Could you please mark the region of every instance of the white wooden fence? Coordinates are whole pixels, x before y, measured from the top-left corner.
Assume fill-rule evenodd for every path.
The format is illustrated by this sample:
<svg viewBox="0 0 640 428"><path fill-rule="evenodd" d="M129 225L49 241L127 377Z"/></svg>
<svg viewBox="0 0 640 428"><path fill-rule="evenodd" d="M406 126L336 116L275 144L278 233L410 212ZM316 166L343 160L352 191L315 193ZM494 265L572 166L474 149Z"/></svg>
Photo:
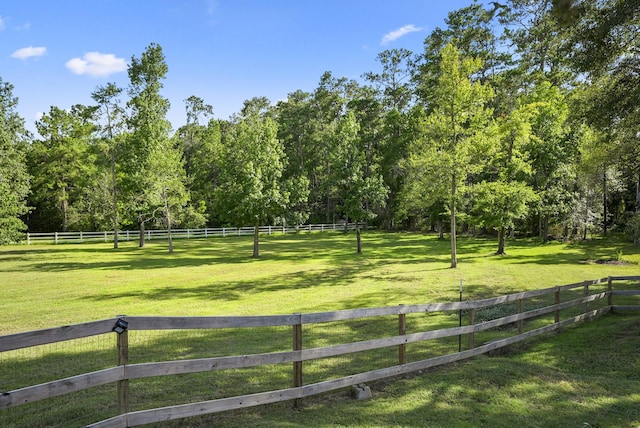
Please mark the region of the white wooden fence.
<svg viewBox="0 0 640 428"><path fill-rule="evenodd" d="M27 233L27 244L29 245L35 242L62 243L101 241L108 242L113 240L113 230L109 231L83 232L61 232L45 233L31 232ZM228 227L220 228L180 229L172 229L172 239L184 239L253 235L254 227L242 227L238 228ZM333 224L313 224L294 226L263 226L259 228L260 233L269 235L302 232L317 232L334 231L351 230L355 229L355 223L335 223ZM144 231L146 240L168 239L168 230L149 229ZM136 230L123 230L118 232L118 240L123 241L138 240L140 231Z"/></svg>

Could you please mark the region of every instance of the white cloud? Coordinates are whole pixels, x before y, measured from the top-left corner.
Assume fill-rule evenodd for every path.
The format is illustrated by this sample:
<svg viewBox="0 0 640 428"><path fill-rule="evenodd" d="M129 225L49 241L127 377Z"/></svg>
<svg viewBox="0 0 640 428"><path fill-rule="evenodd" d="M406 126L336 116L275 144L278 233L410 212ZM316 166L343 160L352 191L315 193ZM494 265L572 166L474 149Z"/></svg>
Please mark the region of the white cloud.
<svg viewBox="0 0 640 428"><path fill-rule="evenodd" d="M407 34L414 32L418 32L424 29L420 27L416 27L414 24L409 24L385 34L380 44L384 46L395 40Z"/></svg>
<svg viewBox="0 0 640 428"><path fill-rule="evenodd" d="M10 57L24 60L33 57L39 57L46 54L46 47L36 47L31 46L19 49L12 53Z"/></svg>
<svg viewBox="0 0 640 428"><path fill-rule="evenodd" d="M100 77L107 76L113 73L121 72L127 69L126 61L122 58L118 58L113 54L105 54L98 52L88 52L81 58L74 58L70 60L65 64L68 69L74 73L80 75L87 74L94 77Z"/></svg>
<svg viewBox="0 0 640 428"><path fill-rule="evenodd" d="M6 27L6 25L1 15L0 18L0 31L5 29Z"/></svg>

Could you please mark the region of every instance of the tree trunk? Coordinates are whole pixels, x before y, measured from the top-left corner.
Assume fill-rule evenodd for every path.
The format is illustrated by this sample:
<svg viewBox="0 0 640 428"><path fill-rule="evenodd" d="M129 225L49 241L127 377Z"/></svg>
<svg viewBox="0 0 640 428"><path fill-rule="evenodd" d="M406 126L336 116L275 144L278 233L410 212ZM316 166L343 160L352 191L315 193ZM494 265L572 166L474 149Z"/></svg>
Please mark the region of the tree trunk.
<svg viewBox="0 0 640 428"><path fill-rule="evenodd" d="M139 220L139 247L142 248L145 246L145 223L143 220Z"/></svg>
<svg viewBox="0 0 640 428"><path fill-rule="evenodd" d="M541 230L542 235L543 243L547 244L549 240L548 227L548 216L545 215L542 219L541 224L542 229Z"/></svg>
<svg viewBox="0 0 640 428"><path fill-rule="evenodd" d="M356 220L355 224L356 228L357 251L357 254L362 254L361 235L360 229L360 225L359 221Z"/></svg>
<svg viewBox="0 0 640 428"><path fill-rule="evenodd" d="M63 195L62 202L61 206L63 214L63 217L62 232L67 232L68 226L68 202L66 188L62 187Z"/></svg>
<svg viewBox="0 0 640 428"><path fill-rule="evenodd" d="M171 218L170 211L167 205L165 204L166 215L167 221L168 235L169 253L173 253L172 231L171 228Z"/></svg>
<svg viewBox="0 0 640 428"><path fill-rule="evenodd" d="M257 221L254 227L254 238L253 253L253 257L258 259L259 255L259 224Z"/></svg>
<svg viewBox="0 0 640 428"><path fill-rule="evenodd" d="M542 224L543 220L543 216L542 213L539 213L538 216L538 229L537 231L539 238L543 239L543 228Z"/></svg>
<svg viewBox="0 0 640 428"><path fill-rule="evenodd" d="M443 221L440 219L438 219L437 222L437 228L440 241L444 239L444 232Z"/></svg>
<svg viewBox="0 0 640 428"><path fill-rule="evenodd" d="M117 187L115 167L115 148L112 150L111 163L112 184L113 190L113 235L113 248L117 250L119 245L118 240L118 226L117 203Z"/></svg>
<svg viewBox="0 0 640 428"><path fill-rule="evenodd" d="M585 205L584 220L584 224L582 238L583 241L587 239L587 229L589 221L589 200L588 193L585 197Z"/></svg>
<svg viewBox="0 0 640 428"><path fill-rule="evenodd" d="M456 175L452 173L452 180L451 199L450 203L451 221L451 228L450 232L451 236L451 268L457 268L457 253L456 230L456 204L455 200L456 196Z"/></svg>
<svg viewBox="0 0 640 428"><path fill-rule="evenodd" d="M501 226L499 230L498 239L498 249L495 254L496 255L504 255L505 253L505 239L506 231L504 226Z"/></svg>
<svg viewBox="0 0 640 428"><path fill-rule="evenodd" d="M608 206L607 201L607 181L606 168L603 174L603 237L607 237L607 217L608 215L607 210Z"/></svg>
<svg viewBox="0 0 640 428"><path fill-rule="evenodd" d="M640 221L637 217L634 222L634 230L633 243L636 248L640 246L640 225L639 223ZM636 217L640 216L640 172L638 176L636 195L636 206L635 215Z"/></svg>

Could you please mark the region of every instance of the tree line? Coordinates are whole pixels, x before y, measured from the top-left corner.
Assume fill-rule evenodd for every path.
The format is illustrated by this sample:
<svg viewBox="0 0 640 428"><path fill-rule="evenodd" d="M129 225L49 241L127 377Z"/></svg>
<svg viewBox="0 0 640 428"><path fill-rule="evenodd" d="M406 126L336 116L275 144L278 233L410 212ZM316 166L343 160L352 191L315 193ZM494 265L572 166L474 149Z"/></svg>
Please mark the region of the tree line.
<svg viewBox="0 0 640 428"><path fill-rule="evenodd" d="M497 235L497 254L505 253L505 238L510 234L538 236L545 242L552 238L585 239L588 233L624 232L638 245L640 238L640 101L640 47L636 36L640 17L640 0L510 0L504 3L491 2L489 9L478 3L450 12L443 28L437 28L425 38L423 51L415 53L402 48L386 50L377 55L378 70L363 73L361 82L324 72L313 91L296 90L275 104L260 96L245 101L241 111L226 120L214 118L213 107L195 94L184 101L187 122L174 131L166 118L170 103L161 93L168 69L161 46L152 42L139 57L131 57L126 89L111 83L95 88L92 106L76 105L67 110L54 106L35 123L39 136L30 136L17 112L11 84L0 79L0 244L19 240L26 229L34 231L96 230L144 227L255 226L254 257L259 255L257 227L264 224L351 221L356 223L357 251L361 251L360 226L371 224L387 229L434 230L451 238L451 266L456 267L456 234L461 231Z"/></svg>

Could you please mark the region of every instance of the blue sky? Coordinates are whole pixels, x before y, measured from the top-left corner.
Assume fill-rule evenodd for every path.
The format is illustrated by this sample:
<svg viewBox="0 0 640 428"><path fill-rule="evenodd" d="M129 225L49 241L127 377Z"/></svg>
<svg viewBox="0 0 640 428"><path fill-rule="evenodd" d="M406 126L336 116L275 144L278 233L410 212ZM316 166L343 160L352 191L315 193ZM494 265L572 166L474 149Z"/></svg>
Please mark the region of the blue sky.
<svg viewBox="0 0 640 428"><path fill-rule="evenodd" d="M98 86L112 81L125 88L128 84L126 68L132 56L139 58L149 44L154 42L162 46L169 69L162 94L172 102L169 118L175 129L185 123L184 100L194 94L213 106L215 118L225 119L240 110L244 100L257 96L266 96L274 103L298 89L312 92L324 71L331 71L334 76L359 79L364 72L380 70L375 56L385 49L404 48L420 53L424 38L436 27L443 27L448 12L471 4L474 0L260 0L63 0L3 0L0 4L0 77L14 86L13 95L19 98L18 111L32 131L37 116L55 106L66 109L75 104L93 104L90 95Z"/></svg>

